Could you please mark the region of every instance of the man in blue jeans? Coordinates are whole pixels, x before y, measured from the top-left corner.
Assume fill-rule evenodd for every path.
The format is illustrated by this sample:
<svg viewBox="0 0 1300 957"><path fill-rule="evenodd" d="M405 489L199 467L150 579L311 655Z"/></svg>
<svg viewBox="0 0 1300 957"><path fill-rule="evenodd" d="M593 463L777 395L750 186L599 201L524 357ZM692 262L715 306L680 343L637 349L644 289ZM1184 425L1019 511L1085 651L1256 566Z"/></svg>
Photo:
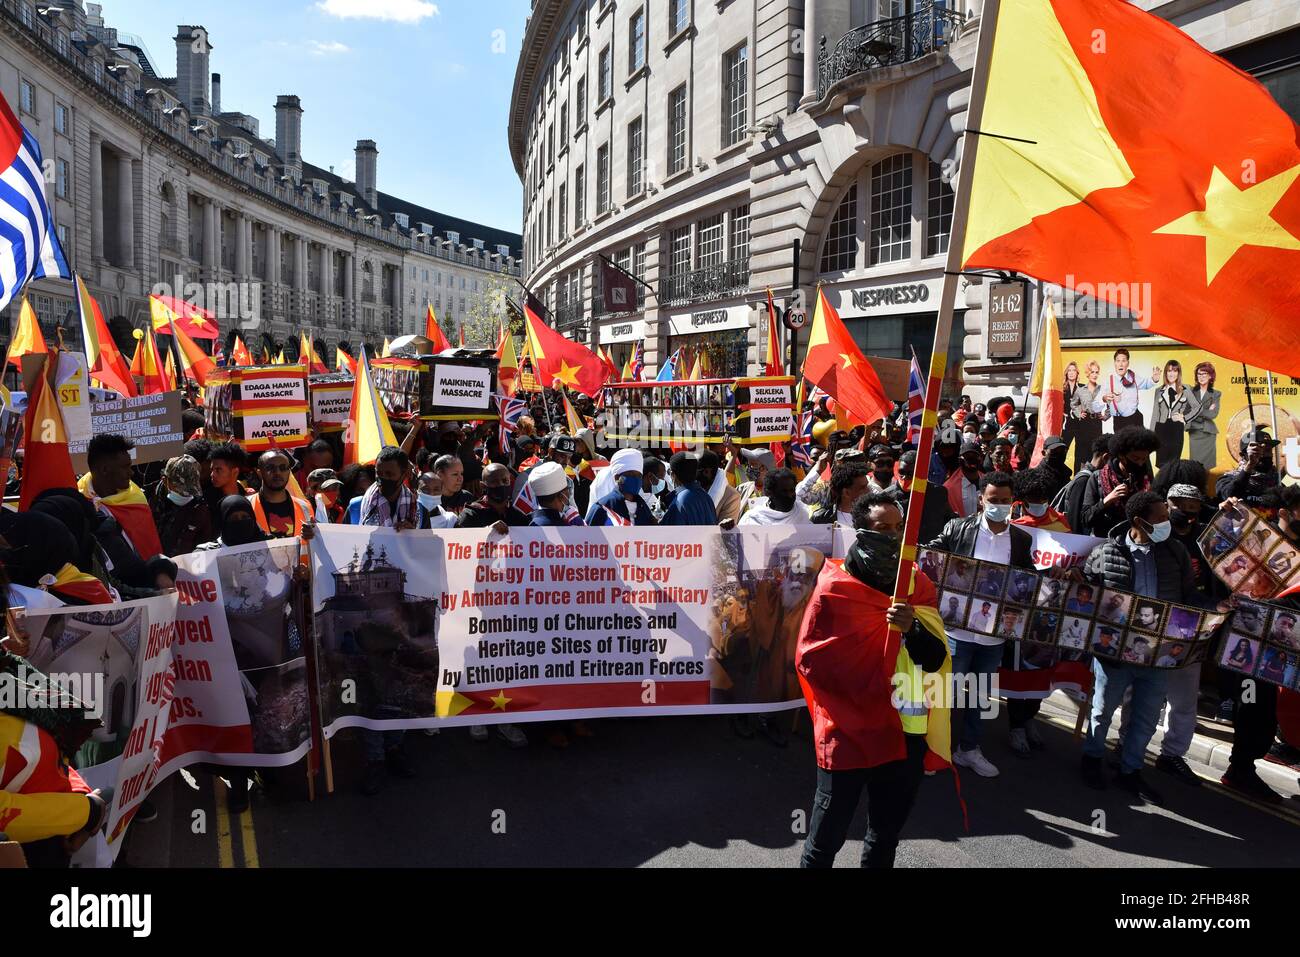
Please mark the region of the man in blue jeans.
<svg viewBox="0 0 1300 957"><path fill-rule="evenodd" d="M1021 527L1010 524L1010 512L1014 497L1011 474L992 471L978 480L978 512L972 516L950 520L938 538L928 543L927 547L1017 568L1032 569L1032 536ZM988 697L994 677L1003 659L1004 637L962 627L966 621L948 628L954 682L974 681L979 700L972 702L969 690L960 710L954 707L953 764L968 768L983 777L996 777L999 769L982 754L981 746L983 723L989 708ZM973 614L977 616L986 602L972 600Z"/></svg>
<svg viewBox="0 0 1300 957"><path fill-rule="evenodd" d="M1092 550L1084 566L1086 580L1145 597L1199 607L1211 604L1198 592L1192 562L1184 545L1172 538L1167 501L1153 492L1144 491L1130 495L1125 504L1126 521L1112 529L1106 541ZM1131 688L1130 722L1124 733L1117 785L1143 800L1163 806L1163 798L1141 778L1146 749L1154 733L1165 700L1168 671L1147 666L1093 658L1094 683L1090 727L1083 749L1081 770L1086 784L1098 790L1108 787L1103 762L1111 719Z"/></svg>

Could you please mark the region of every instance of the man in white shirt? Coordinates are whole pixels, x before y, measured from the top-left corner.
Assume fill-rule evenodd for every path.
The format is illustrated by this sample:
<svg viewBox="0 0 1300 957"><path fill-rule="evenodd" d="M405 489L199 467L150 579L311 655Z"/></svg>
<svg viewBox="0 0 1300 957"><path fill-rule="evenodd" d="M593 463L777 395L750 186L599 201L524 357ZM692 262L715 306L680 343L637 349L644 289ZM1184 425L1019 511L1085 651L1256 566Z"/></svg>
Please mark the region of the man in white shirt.
<svg viewBox="0 0 1300 957"><path fill-rule="evenodd" d="M1161 369L1155 366L1151 377L1138 380L1135 373L1129 369L1131 358L1128 349L1121 347L1113 354L1114 372L1101 384L1102 398L1113 415L1113 431L1117 433L1127 427L1144 428L1144 419L1138 408L1139 391L1154 388L1161 377Z"/></svg>
<svg viewBox="0 0 1300 957"><path fill-rule="evenodd" d="M796 500L797 481L792 470L781 468L767 473L764 479L765 498L758 499L740 519L738 526L756 525L760 526L810 524L811 516L806 506Z"/></svg>

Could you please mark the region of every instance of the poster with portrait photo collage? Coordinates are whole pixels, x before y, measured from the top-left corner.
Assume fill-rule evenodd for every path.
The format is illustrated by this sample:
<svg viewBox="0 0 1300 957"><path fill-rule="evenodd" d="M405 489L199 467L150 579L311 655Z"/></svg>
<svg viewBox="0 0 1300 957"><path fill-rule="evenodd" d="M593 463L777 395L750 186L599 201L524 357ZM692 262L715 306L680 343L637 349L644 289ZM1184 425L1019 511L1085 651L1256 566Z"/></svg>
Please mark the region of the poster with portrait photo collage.
<svg viewBox="0 0 1300 957"><path fill-rule="evenodd" d="M1057 580L1035 572L929 549L919 551L918 567L937 584L939 611L946 626L1006 639L1057 647L1063 652L1084 652L1108 660L1171 670L1205 660L1212 637L1228 615L1138 596L1134 594L1089 583Z"/></svg>
<svg viewBox="0 0 1300 957"><path fill-rule="evenodd" d="M1290 544L1280 530L1247 507L1239 505L1223 505L1199 538L1199 543L1216 576L1235 594L1260 601L1271 599L1283 591L1300 583L1300 552Z"/></svg>

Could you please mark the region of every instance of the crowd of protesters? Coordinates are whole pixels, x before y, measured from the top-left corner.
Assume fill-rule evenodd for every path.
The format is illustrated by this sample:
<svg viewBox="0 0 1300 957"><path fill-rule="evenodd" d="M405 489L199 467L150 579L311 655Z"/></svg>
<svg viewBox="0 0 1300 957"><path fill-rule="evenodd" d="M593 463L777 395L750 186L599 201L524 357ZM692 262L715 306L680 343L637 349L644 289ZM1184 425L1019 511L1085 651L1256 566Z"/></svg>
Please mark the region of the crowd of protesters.
<svg viewBox="0 0 1300 957"><path fill-rule="evenodd" d="M79 487L44 490L27 512L0 511L0 559L9 582L8 602L33 608L96 604L160 593L174 586L176 555L312 533L321 524L384 526L399 530L544 526L761 526L834 523L858 530L839 582L902 630L911 666L935 672L943 659L914 614L922 599L892 604L893 569L918 465L903 409L872 427L841 428L825 398L810 405L807 445L647 452L605 441L600 412L582 395L578 410L591 425L568 434L551 404L539 399L503 438L498 423L396 423L401 445L383 448L373 463L344 465L341 435L326 432L302 449L249 455L235 442L204 438L201 417L187 410L185 454L147 466L133 466L130 440L111 434L93 437ZM1227 592L1212 575L1196 540L1220 500L1232 500L1263 511L1300 545L1300 488L1281 485L1271 455L1275 440L1257 429L1241 438L1240 466L1210 489L1207 469L1197 460L1173 460L1152 474L1161 438L1141 426L1092 437L1071 470L1066 458L1083 433L1037 441L1035 416L1018 413L1009 399L981 405L966 398L943 403L922 500L920 544L1017 568L1032 568L1026 527L1088 534L1103 539L1082 568L1060 574L1179 603L1226 608ZM919 779L924 731L907 726L897 746L840 740L849 734L817 698L830 660L843 681L842 660L810 652L805 634L798 666L810 697L819 763L817 808L803 863L815 867L833 860L864 788L871 794L872 834L863 863L889 864ZM1170 671L1093 660L1090 727L1081 757L1084 783L1108 787L1106 734L1115 711L1124 708L1114 784L1156 804L1164 799L1143 776L1144 754L1164 711L1167 728L1156 767L1189 786L1201 780L1186 762L1202 680L1200 664ZM30 720L50 739L50 787L60 800L26 816L33 859L60 861L102 823L104 800L67 767L57 717L0 714L0 744L20 738ZM1222 783L1266 801L1278 801L1253 764L1271 750L1295 756L1287 744L1276 740L1276 688L1244 699L1238 677L1220 678L1221 718L1238 723L1232 765ZM987 682L1000 669L1019 669L1019 643L950 627L945 657L957 679ZM389 776L412 777L401 732L363 731L364 793L378 794ZM952 763L987 778L1000 772L980 749L988 723L971 707L954 716ZM1035 719L1049 689L1011 701L1008 733L1011 750L1027 759L1046 746ZM595 732L585 722L551 722L535 728L555 748ZM498 724L495 733L512 748L528 747L529 737L519 725ZM237 814L248 806L247 781L234 774L229 808ZM121 503L147 503L147 522L125 521ZM22 640L14 635L3 663L11 671ZM470 737L486 741L490 729L478 725ZM863 671L862 694L877 692ZM823 758L837 740L839 759ZM819 627L811 610L804 632Z"/></svg>

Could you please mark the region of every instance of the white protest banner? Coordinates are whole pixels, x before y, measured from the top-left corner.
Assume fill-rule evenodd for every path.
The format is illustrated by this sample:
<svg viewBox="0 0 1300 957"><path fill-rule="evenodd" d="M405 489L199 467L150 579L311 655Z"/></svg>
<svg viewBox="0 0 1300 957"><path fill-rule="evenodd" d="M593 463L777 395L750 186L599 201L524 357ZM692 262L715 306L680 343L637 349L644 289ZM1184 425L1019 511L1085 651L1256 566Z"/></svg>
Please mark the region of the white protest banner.
<svg viewBox="0 0 1300 957"><path fill-rule="evenodd" d="M1103 539L1091 536L1054 531L1026 526L1015 526L1030 533L1033 540L1031 551L1031 559L1038 570L1046 570L1056 567L1068 569L1082 566L1093 548L1103 543Z"/></svg>
<svg viewBox="0 0 1300 957"><path fill-rule="evenodd" d="M314 384L311 388L312 406L312 420L317 431L342 431L349 419L353 389L352 384L347 382Z"/></svg>
<svg viewBox="0 0 1300 957"><path fill-rule="evenodd" d="M91 403L90 434L119 434L133 441L132 460L136 465L165 460L182 454L185 438L181 417L181 397L177 391L159 394ZM69 448L76 471L85 471L88 467L85 460L88 439L78 440L70 437Z"/></svg>
<svg viewBox="0 0 1300 957"><path fill-rule="evenodd" d="M175 559L179 570L171 617L160 615L135 637L137 662L135 710L124 739L118 785L108 824L109 845L114 844L149 791L177 769L200 762L249 767L283 766L299 760L310 747L309 712L305 662L290 603L293 569L299 549L297 539L198 552Z"/></svg>
<svg viewBox="0 0 1300 957"><path fill-rule="evenodd" d="M831 528L718 530L651 528L516 528L507 537L486 531L422 533L321 525L313 542L315 629L319 650L322 720L327 738L343 727L395 728L544 720L573 717L781 710L803 705L792 663L799 621L830 543Z"/></svg>
<svg viewBox="0 0 1300 957"><path fill-rule="evenodd" d="M264 450L275 445L288 448L308 444L311 438L308 423L308 415L305 409L301 411L249 412L241 413L243 444L247 449L258 448Z"/></svg>

